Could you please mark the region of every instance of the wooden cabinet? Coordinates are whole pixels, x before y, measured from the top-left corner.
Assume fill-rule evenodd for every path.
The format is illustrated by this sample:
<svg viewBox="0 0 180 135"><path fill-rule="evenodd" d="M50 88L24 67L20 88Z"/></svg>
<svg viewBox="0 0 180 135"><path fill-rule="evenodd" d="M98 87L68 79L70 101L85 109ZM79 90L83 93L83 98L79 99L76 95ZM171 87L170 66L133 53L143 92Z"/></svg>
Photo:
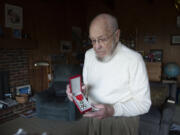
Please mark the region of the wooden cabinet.
<svg viewBox="0 0 180 135"><path fill-rule="evenodd" d="M42 55L37 56L33 55L35 56L31 56L30 61L30 71L29 69L31 76L30 81L31 87L32 85L32 90L34 93L42 91L48 88L49 86L49 82L51 81L51 77L48 77L52 75L51 70L51 62L50 57L46 56L42 56ZM35 66L34 64L38 62L46 62L50 65L48 66Z"/></svg>
<svg viewBox="0 0 180 135"><path fill-rule="evenodd" d="M146 62L146 64L148 75L150 81L161 81L162 67L162 63L160 62Z"/></svg>
<svg viewBox="0 0 180 135"><path fill-rule="evenodd" d="M31 78L32 89L35 93L38 92L42 91L48 88L48 67L34 67L32 73L32 80Z"/></svg>

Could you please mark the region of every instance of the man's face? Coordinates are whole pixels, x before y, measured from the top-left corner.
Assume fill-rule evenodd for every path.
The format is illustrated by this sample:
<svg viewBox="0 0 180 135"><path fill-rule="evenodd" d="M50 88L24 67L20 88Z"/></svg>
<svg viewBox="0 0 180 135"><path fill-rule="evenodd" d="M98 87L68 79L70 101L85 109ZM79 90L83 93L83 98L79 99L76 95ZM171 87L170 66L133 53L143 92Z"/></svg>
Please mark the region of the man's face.
<svg viewBox="0 0 180 135"><path fill-rule="evenodd" d="M96 54L97 59L101 61L107 61L111 59L112 55L113 52L116 46L117 41L118 41L117 37L118 37L117 35L119 31L114 31L107 29L108 28L104 26L106 25L100 24L95 24L90 27L90 38L92 42L93 48Z"/></svg>

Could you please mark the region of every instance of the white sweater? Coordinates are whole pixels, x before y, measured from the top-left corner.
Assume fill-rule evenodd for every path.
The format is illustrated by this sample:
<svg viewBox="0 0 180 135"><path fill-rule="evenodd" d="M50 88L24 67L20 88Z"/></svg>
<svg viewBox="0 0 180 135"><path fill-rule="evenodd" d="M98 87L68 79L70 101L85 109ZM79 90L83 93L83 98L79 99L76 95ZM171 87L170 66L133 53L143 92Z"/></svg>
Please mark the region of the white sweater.
<svg viewBox="0 0 180 135"><path fill-rule="evenodd" d="M149 84L148 78L144 62L140 54L128 48L120 43L119 42L115 50L115 54L113 58L108 62L104 63L97 60L93 49L88 50L85 55L85 59L83 71L83 78L84 84L88 86L88 98L90 102L94 104L98 103L105 104L109 104L113 106L115 111L114 116L136 116L148 112L151 104Z"/></svg>

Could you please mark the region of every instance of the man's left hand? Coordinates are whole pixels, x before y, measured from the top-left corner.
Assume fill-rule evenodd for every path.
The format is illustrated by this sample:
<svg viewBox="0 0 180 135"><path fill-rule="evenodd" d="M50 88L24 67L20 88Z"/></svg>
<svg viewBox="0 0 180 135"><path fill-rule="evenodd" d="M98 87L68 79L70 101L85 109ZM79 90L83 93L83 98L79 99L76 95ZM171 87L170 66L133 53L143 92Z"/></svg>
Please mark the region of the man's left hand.
<svg viewBox="0 0 180 135"><path fill-rule="evenodd" d="M114 114L114 109L111 105L101 104L95 104L97 105L92 105L96 108L100 110L96 111L93 111L87 112L82 116L87 117L91 117L101 119L105 118L110 117Z"/></svg>

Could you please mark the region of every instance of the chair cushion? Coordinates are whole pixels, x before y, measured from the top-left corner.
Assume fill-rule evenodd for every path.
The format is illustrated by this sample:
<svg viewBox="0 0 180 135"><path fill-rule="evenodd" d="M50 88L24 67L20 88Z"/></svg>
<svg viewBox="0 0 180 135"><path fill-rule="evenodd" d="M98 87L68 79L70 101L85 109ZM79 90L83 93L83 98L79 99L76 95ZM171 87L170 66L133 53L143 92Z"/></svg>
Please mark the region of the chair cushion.
<svg viewBox="0 0 180 135"><path fill-rule="evenodd" d="M54 82L52 87L54 88L55 94L57 96L62 96L66 95L66 87L68 83L69 82L61 82L57 81L59 82Z"/></svg>
<svg viewBox="0 0 180 135"><path fill-rule="evenodd" d="M168 93L168 87L167 86L160 83L151 83L150 88L152 104L153 106L157 106L160 107L165 101L167 97Z"/></svg>
<svg viewBox="0 0 180 135"><path fill-rule="evenodd" d="M55 64L54 66L53 64L54 78L53 77L54 81L63 82L68 82L70 77L74 76L78 74L81 74L81 69L79 65L62 64L61 64Z"/></svg>
<svg viewBox="0 0 180 135"><path fill-rule="evenodd" d="M161 115L160 110L156 107L151 106L151 107L148 113L147 113L143 115L141 115L140 119L143 121L147 121L147 122L159 124L161 119Z"/></svg>
<svg viewBox="0 0 180 135"><path fill-rule="evenodd" d="M36 106L37 115L39 118L55 120L75 120L75 111L74 104L72 102L68 101L62 102L58 100L60 99L56 97L56 98L50 101L49 101L42 103L37 103Z"/></svg>

